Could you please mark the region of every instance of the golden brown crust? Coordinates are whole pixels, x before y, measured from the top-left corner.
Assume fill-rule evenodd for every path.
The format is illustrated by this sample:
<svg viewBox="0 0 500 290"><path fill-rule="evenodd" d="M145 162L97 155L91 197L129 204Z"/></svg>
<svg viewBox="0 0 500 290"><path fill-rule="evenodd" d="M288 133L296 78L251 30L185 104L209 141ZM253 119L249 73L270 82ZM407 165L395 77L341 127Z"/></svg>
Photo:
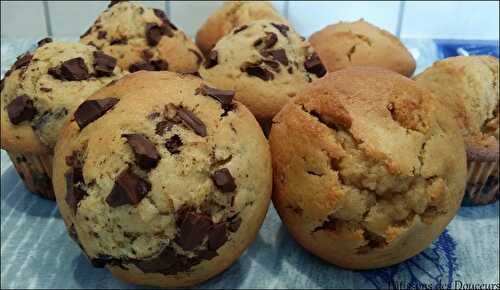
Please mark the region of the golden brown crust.
<svg viewBox="0 0 500 290"><path fill-rule="evenodd" d="M102 12L94 23L85 34L81 36L80 42L85 44L92 45L116 58L120 67L125 70L130 70L130 66L134 64L160 60L168 63L168 71L191 73L196 72L202 61L202 55L192 40L182 31L170 23L163 12L157 9L146 8L130 2L123 1ZM161 35L157 44L148 43L147 29L148 25L167 26L167 32Z"/></svg>
<svg viewBox="0 0 500 290"><path fill-rule="evenodd" d="M217 42L221 38L235 28L251 21L265 19L281 23L288 23L273 7L268 1L228 1L218 10L211 15L199 29L196 36L196 44L205 55L207 55Z"/></svg>
<svg viewBox="0 0 500 290"><path fill-rule="evenodd" d="M429 92L418 88L414 81L389 71L375 68L351 68L330 74L307 87L274 118L270 136L274 173L274 185L273 202L283 220L293 235L304 247L327 261L347 268L364 269L383 267L403 261L424 249L439 235L458 210L465 187L466 165L464 144L456 123L448 111L439 104Z"/></svg>
<svg viewBox="0 0 500 290"><path fill-rule="evenodd" d="M415 60L400 40L390 33L375 26L362 19L354 22L340 22L326 27L310 36L309 40L311 44L320 57L322 61L330 72L336 71L351 66L375 66L385 68L399 73L408 77L412 75L416 66Z"/></svg>

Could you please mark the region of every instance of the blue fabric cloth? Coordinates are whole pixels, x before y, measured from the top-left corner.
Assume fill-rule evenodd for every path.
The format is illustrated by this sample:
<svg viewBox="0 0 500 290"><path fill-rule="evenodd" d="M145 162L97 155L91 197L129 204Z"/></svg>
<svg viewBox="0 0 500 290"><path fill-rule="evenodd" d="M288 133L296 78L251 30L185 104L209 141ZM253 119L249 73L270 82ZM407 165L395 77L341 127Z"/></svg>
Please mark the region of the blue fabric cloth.
<svg viewBox="0 0 500 290"><path fill-rule="evenodd" d="M469 284L499 283L499 202L486 206L462 208L441 236L427 249L415 257L395 266L371 271L350 271L330 265L310 254L294 241L271 206L257 239L238 261L222 274L203 284L199 288L395 288L446 288ZM10 162L6 153L2 151L1 156L1 288L145 288L120 282L106 270L93 268L68 236L61 217L54 202L42 199L28 192ZM404 40L418 62L417 73L443 55L443 47L430 40ZM2 75L20 53L32 47L36 40L10 40L2 39L1 52ZM448 48L448 55L453 54L453 48ZM456 54L464 53L454 48Z"/></svg>

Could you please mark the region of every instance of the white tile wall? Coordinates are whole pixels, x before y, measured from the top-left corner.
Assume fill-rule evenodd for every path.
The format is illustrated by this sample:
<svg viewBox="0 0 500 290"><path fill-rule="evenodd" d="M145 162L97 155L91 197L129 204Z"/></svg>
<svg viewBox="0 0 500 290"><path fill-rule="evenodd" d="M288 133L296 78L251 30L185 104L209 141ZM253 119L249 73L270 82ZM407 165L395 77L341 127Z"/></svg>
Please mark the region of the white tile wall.
<svg viewBox="0 0 500 290"><path fill-rule="evenodd" d="M394 33L397 29L398 15L400 5L399 1L338 1L333 2L325 1L293 1L289 3L288 12L288 16L297 31L302 35L307 36L325 26L342 20L347 21L353 21L362 18L378 26Z"/></svg>
<svg viewBox="0 0 500 290"><path fill-rule="evenodd" d="M47 26L44 12L43 1L1 1L0 9L1 11L1 36L23 37L38 36L43 36L47 35Z"/></svg>
<svg viewBox="0 0 500 290"><path fill-rule="evenodd" d="M405 6L404 14L401 31L402 31L401 37L422 38L442 38L483 39L499 39L499 1L455 1L451 2L447 1L435 1L431 2L419 1L408 1Z"/></svg>
<svg viewBox="0 0 500 290"><path fill-rule="evenodd" d="M300 33L307 36L327 25L342 20L350 21L362 18L394 33L400 31L402 37L419 38L458 38L499 40L499 1L435 1L431 2L417 1L341 1L337 2L319 1L272 1L279 11L286 16ZM78 36L83 33L101 11L107 6L109 1L5 1L1 0L1 37L42 37L51 34L55 36ZM223 1L171 1L136 1L148 6L167 10L173 22L193 37L198 28L205 20ZM19 11L23 11L21 17Z"/></svg>

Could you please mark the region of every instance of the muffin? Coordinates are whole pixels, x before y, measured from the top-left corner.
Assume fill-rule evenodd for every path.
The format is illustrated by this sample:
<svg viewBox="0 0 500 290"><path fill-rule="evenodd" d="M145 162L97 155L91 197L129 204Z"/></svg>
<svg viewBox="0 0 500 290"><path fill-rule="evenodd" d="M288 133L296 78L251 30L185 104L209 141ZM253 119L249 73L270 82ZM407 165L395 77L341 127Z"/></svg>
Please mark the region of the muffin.
<svg viewBox="0 0 500 290"><path fill-rule="evenodd" d="M302 39L297 33L285 25L266 20L257 20L236 28L221 39L210 53L204 65L200 68L199 73L204 80L216 87L235 91L235 98L247 106L254 115L261 121L270 120L282 107L288 101L310 82L322 76L327 72L307 42Z"/></svg>
<svg viewBox="0 0 500 290"><path fill-rule="evenodd" d="M53 149L57 140L61 128L68 118L68 112L72 110L90 95L102 87L122 76L120 68L116 66L116 59L92 47L81 44L59 43L44 38L34 52L28 52L20 56L7 73L1 83L1 148L7 151L20 176L24 181L29 190L46 198L54 199L51 180L52 160Z"/></svg>
<svg viewBox="0 0 500 290"><path fill-rule="evenodd" d="M162 71L166 70L185 73L195 73L203 60L201 53L191 39L183 32L170 22L162 10L146 8L126 1L112 1L108 8L100 14L95 22L80 38L81 43L92 45L117 59L120 67L131 72L142 70L157 71Z"/></svg>
<svg viewBox="0 0 500 290"><path fill-rule="evenodd" d="M463 205L474 205L490 203L498 200L499 190L499 119L498 115L499 107L499 63L497 58L490 56L459 56L445 59L438 62L414 78L418 84L432 91L446 107L450 108L460 126L466 142L468 165L467 187Z"/></svg>
<svg viewBox="0 0 500 290"><path fill-rule="evenodd" d="M204 281L223 271L236 260L255 238L267 211L272 188L272 173L269 147L255 119L241 103L231 101L235 92L219 90L206 85L197 77L166 72L138 72L125 77L113 85L100 90L71 113L73 120L67 124L56 147L54 167L54 187L59 208L71 235L96 267L106 266L115 276L128 282L165 287L176 287L193 285Z"/></svg>
<svg viewBox="0 0 500 290"><path fill-rule="evenodd" d="M410 77L415 70L416 66L415 60L405 46L401 43L399 39L390 33L371 24L362 19L354 22L340 22L326 27L310 36L309 41L317 53L329 72L340 70L352 66L372 66L384 68L401 74Z"/></svg>
<svg viewBox="0 0 500 290"><path fill-rule="evenodd" d="M270 138L274 172L274 185L273 202L282 220L297 241L314 254L331 263L350 269L369 269L389 266L410 258L426 248L444 229L459 209L464 192L466 172L466 154L458 126L449 112L427 91L418 88L415 82L393 72L378 68L349 68L328 75L309 86L283 108L273 120Z"/></svg>
<svg viewBox="0 0 500 290"><path fill-rule="evenodd" d="M287 24L286 19L281 16L268 1L226 1L222 7L213 13L199 29L196 36L196 44L206 56L216 44L220 38L227 34L235 28L254 20L265 20L265 19L279 23Z"/></svg>

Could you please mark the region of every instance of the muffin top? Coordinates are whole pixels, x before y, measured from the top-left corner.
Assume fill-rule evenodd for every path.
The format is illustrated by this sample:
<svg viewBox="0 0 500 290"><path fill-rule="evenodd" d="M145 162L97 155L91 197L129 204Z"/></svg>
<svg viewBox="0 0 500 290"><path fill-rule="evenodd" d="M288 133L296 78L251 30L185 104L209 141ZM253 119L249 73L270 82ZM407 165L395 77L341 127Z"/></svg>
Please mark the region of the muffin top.
<svg viewBox="0 0 500 290"><path fill-rule="evenodd" d="M63 216L87 254L96 265L108 265L131 277L135 276L124 272L155 274L149 278L156 279L163 275L181 275L185 279L205 277L205 273L217 273L233 262L252 240L264 217L270 199L272 180L269 148L256 120L244 106L237 102L232 102L232 92L219 90L205 86L198 77L167 72L138 72L127 76L94 94L75 111L70 113L73 118L64 129L55 151L54 168L54 186L59 207ZM193 271L199 273L190 278L185 272Z"/></svg>
<svg viewBox="0 0 500 290"><path fill-rule="evenodd" d="M280 110L282 106L307 84L315 79L323 76L326 72L318 57L313 52L308 43L289 27L285 25L266 20L256 20L236 28L230 33L221 38L215 47L210 53L203 67L200 67L200 76L209 83L219 88L235 90L236 94L235 98L245 104L258 119L270 119Z"/></svg>
<svg viewBox="0 0 500 290"><path fill-rule="evenodd" d="M499 60L492 56L457 56L435 62L431 67L415 77L416 83L432 91L446 107L450 108L455 117L458 121L463 133L467 140L468 145L490 146L495 142L498 152L499 124Z"/></svg>
<svg viewBox="0 0 500 290"><path fill-rule="evenodd" d="M50 152L55 145L61 128L68 117L68 113L89 96L112 81L119 78L123 75L120 68L116 64L116 60L91 46L75 43L50 42L43 40L35 51L26 53L20 56L2 81L1 100L1 144L3 149L13 152L38 154Z"/></svg>
<svg viewBox="0 0 500 290"><path fill-rule="evenodd" d="M202 52L207 55L217 42L221 38L237 27L254 20L261 20L265 19L276 22L285 24L287 23L286 19L281 16L268 1L226 1L221 8L214 12L199 29L196 36L196 43Z"/></svg>
<svg viewBox="0 0 500 290"><path fill-rule="evenodd" d="M287 104L274 119L270 137L275 183L273 200L279 211L296 238L308 248L328 260L347 267L362 268L381 266L397 262L419 252L426 244L410 246L406 252L388 252L407 238L409 233L430 227L427 233L440 232L454 215L459 206L464 192L466 169L464 144L456 122L447 110L441 106L429 92L418 88L415 82L393 72L376 68L351 68L330 74L308 86L292 101ZM373 259L372 250L377 257Z"/></svg>
<svg viewBox="0 0 500 290"><path fill-rule="evenodd" d="M81 43L92 45L117 58L119 66L123 69L132 72L140 70L152 70L161 71L166 70L185 73L191 73L196 72L203 59L201 54L195 44L184 33L171 23L162 10L147 8L125 1L112 1L108 9L102 12L94 23L80 38Z"/></svg>
<svg viewBox="0 0 500 290"><path fill-rule="evenodd" d="M396 36L361 19L353 22L340 22L326 27L310 36L309 41L329 71L334 71L353 66L373 66L380 67L394 71L406 76L411 76L415 70L416 64L414 59L407 49Z"/></svg>

